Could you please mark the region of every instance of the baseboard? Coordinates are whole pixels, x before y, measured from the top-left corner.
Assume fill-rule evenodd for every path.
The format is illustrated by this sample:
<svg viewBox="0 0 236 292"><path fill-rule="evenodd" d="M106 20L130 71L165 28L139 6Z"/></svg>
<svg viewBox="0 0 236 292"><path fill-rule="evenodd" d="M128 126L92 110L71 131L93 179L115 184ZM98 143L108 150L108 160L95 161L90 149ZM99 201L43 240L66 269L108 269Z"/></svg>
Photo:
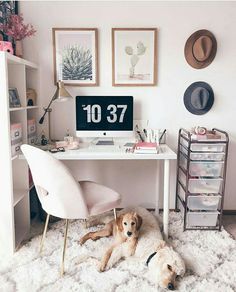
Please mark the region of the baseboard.
<svg viewBox="0 0 236 292"><path fill-rule="evenodd" d="M236 215L236 210L223 210L223 215Z"/></svg>

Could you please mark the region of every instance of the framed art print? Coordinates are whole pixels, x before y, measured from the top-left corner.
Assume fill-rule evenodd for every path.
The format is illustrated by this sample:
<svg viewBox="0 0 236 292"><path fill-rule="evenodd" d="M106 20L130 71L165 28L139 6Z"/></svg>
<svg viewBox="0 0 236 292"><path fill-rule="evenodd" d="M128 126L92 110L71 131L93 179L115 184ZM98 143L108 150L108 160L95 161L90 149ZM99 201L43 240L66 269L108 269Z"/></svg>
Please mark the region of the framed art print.
<svg viewBox="0 0 236 292"><path fill-rule="evenodd" d="M113 86L154 86L157 82L157 28L112 28L112 72Z"/></svg>
<svg viewBox="0 0 236 292"><path fill-rule="evenodd" d="M54 66L54 80L56 85L58 80L63 81L65 85L77 86L94 86L98 85L98 32L96 28L53 28L53 44Z"/></svg>
<svg viewBox="0 0 236 292"><path fill-rule="evenodd" d="M21 104L17 89L18 88L9 88L9 107L12 108L17 107L21 107Z"/></svg>

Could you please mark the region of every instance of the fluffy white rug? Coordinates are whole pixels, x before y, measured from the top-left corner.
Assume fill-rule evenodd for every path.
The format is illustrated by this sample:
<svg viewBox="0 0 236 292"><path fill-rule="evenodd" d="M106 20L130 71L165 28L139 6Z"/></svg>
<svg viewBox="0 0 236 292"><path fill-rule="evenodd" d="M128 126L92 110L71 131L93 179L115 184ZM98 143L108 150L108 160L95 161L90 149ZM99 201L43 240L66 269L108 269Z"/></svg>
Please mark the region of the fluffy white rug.
<svg viewBox="0 0 236 292"><path fill-rule="evenodd" d="M95 242L89 241L82 247L77 244L77 240L88 231L84 229L83 224L78 221L73 221L69 226L67 254L66 255L65 276L61 278L59 275L59 269L63 240L64 222L60 221L51 225L47 235L42 256L38 253L40 237L36 236L19 250L10 260L1 256L0 261L0 291L3 292L32 292L36 291L45 292L70 291L89 292L95 291L110 292L114 291L119 292L132 292L137 291L142 292L163 291L156 288L148 277L147 268L144 264L137 261L131 258L121 262L110 270L103 273L97 272L97 262L96 258L100 258L106 247L111 242L112 238L104 238ZM182 256L185 260L187 268L187 272L184 278L179 281L178 286L178 291L189 291L225 292L236 291L236 243L224 229L222 232L212 231L182 231L182 220L180 214L172 212L170 214L170 241L175 248ZM97 228L89 228L89 230L94 230Z"/></svg>

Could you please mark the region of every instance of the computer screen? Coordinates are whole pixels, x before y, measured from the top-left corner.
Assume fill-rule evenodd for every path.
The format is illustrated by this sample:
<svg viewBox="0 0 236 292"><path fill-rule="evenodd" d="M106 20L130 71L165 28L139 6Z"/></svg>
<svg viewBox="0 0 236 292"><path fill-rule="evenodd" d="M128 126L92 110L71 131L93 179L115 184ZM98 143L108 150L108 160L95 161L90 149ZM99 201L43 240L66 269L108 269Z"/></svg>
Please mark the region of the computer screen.
<svg viewBox="0 0 236 292"><path fill-rule="evenodd" d="M125 137L133 135L133 96L76 96L76 135L80 137Z"/></svg>

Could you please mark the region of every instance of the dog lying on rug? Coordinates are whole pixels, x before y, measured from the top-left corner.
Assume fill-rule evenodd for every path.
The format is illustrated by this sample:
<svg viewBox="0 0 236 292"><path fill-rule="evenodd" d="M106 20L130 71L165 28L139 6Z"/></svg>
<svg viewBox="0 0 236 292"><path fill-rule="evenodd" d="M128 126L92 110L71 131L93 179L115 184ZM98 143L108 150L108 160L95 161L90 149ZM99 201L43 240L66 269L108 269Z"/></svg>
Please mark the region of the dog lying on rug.
<svg viewBox="0 0 236 292"><path fill-rule="evenodd" d="M164 241L162 237L157 219L146 209L139 207L137 208L126 208L119 212L118 216L131 212L135 213L142 218L142 225L139 232L139 236L134 255L134 257L146 264L149 270L151 278L154 282L163 288L167 288L170 290L175 290L175 281L178 276L183 276L185 273L185 266L184 262L178 253ZM114 248L106 266L107 269L112 268L121 258L126 258L132 255L130 249L129 243L125 241L124 243L118 245ZM107 218L99 217L90 222L90 226L107 223Z"/></svg>
<svg viewBox="0 0 236 292"><path fill-rule="evenodd" d="M127 248L129 256L134 255L138 239L139 233L140 228L142 224L142 219L137 213L133 212L128 212L124 214L120 214L116 220L113 220L106 224L104 228L98 231L88 233L82 237L79 242L81 246L83 244L89 239L96 240L102 237L107 237L113 235L114 241L110 248L106 252L103 258L102 258L99 270L102 272L104 271L111 256L114 249L120 245L125 242L127 243Z"/></svg>

